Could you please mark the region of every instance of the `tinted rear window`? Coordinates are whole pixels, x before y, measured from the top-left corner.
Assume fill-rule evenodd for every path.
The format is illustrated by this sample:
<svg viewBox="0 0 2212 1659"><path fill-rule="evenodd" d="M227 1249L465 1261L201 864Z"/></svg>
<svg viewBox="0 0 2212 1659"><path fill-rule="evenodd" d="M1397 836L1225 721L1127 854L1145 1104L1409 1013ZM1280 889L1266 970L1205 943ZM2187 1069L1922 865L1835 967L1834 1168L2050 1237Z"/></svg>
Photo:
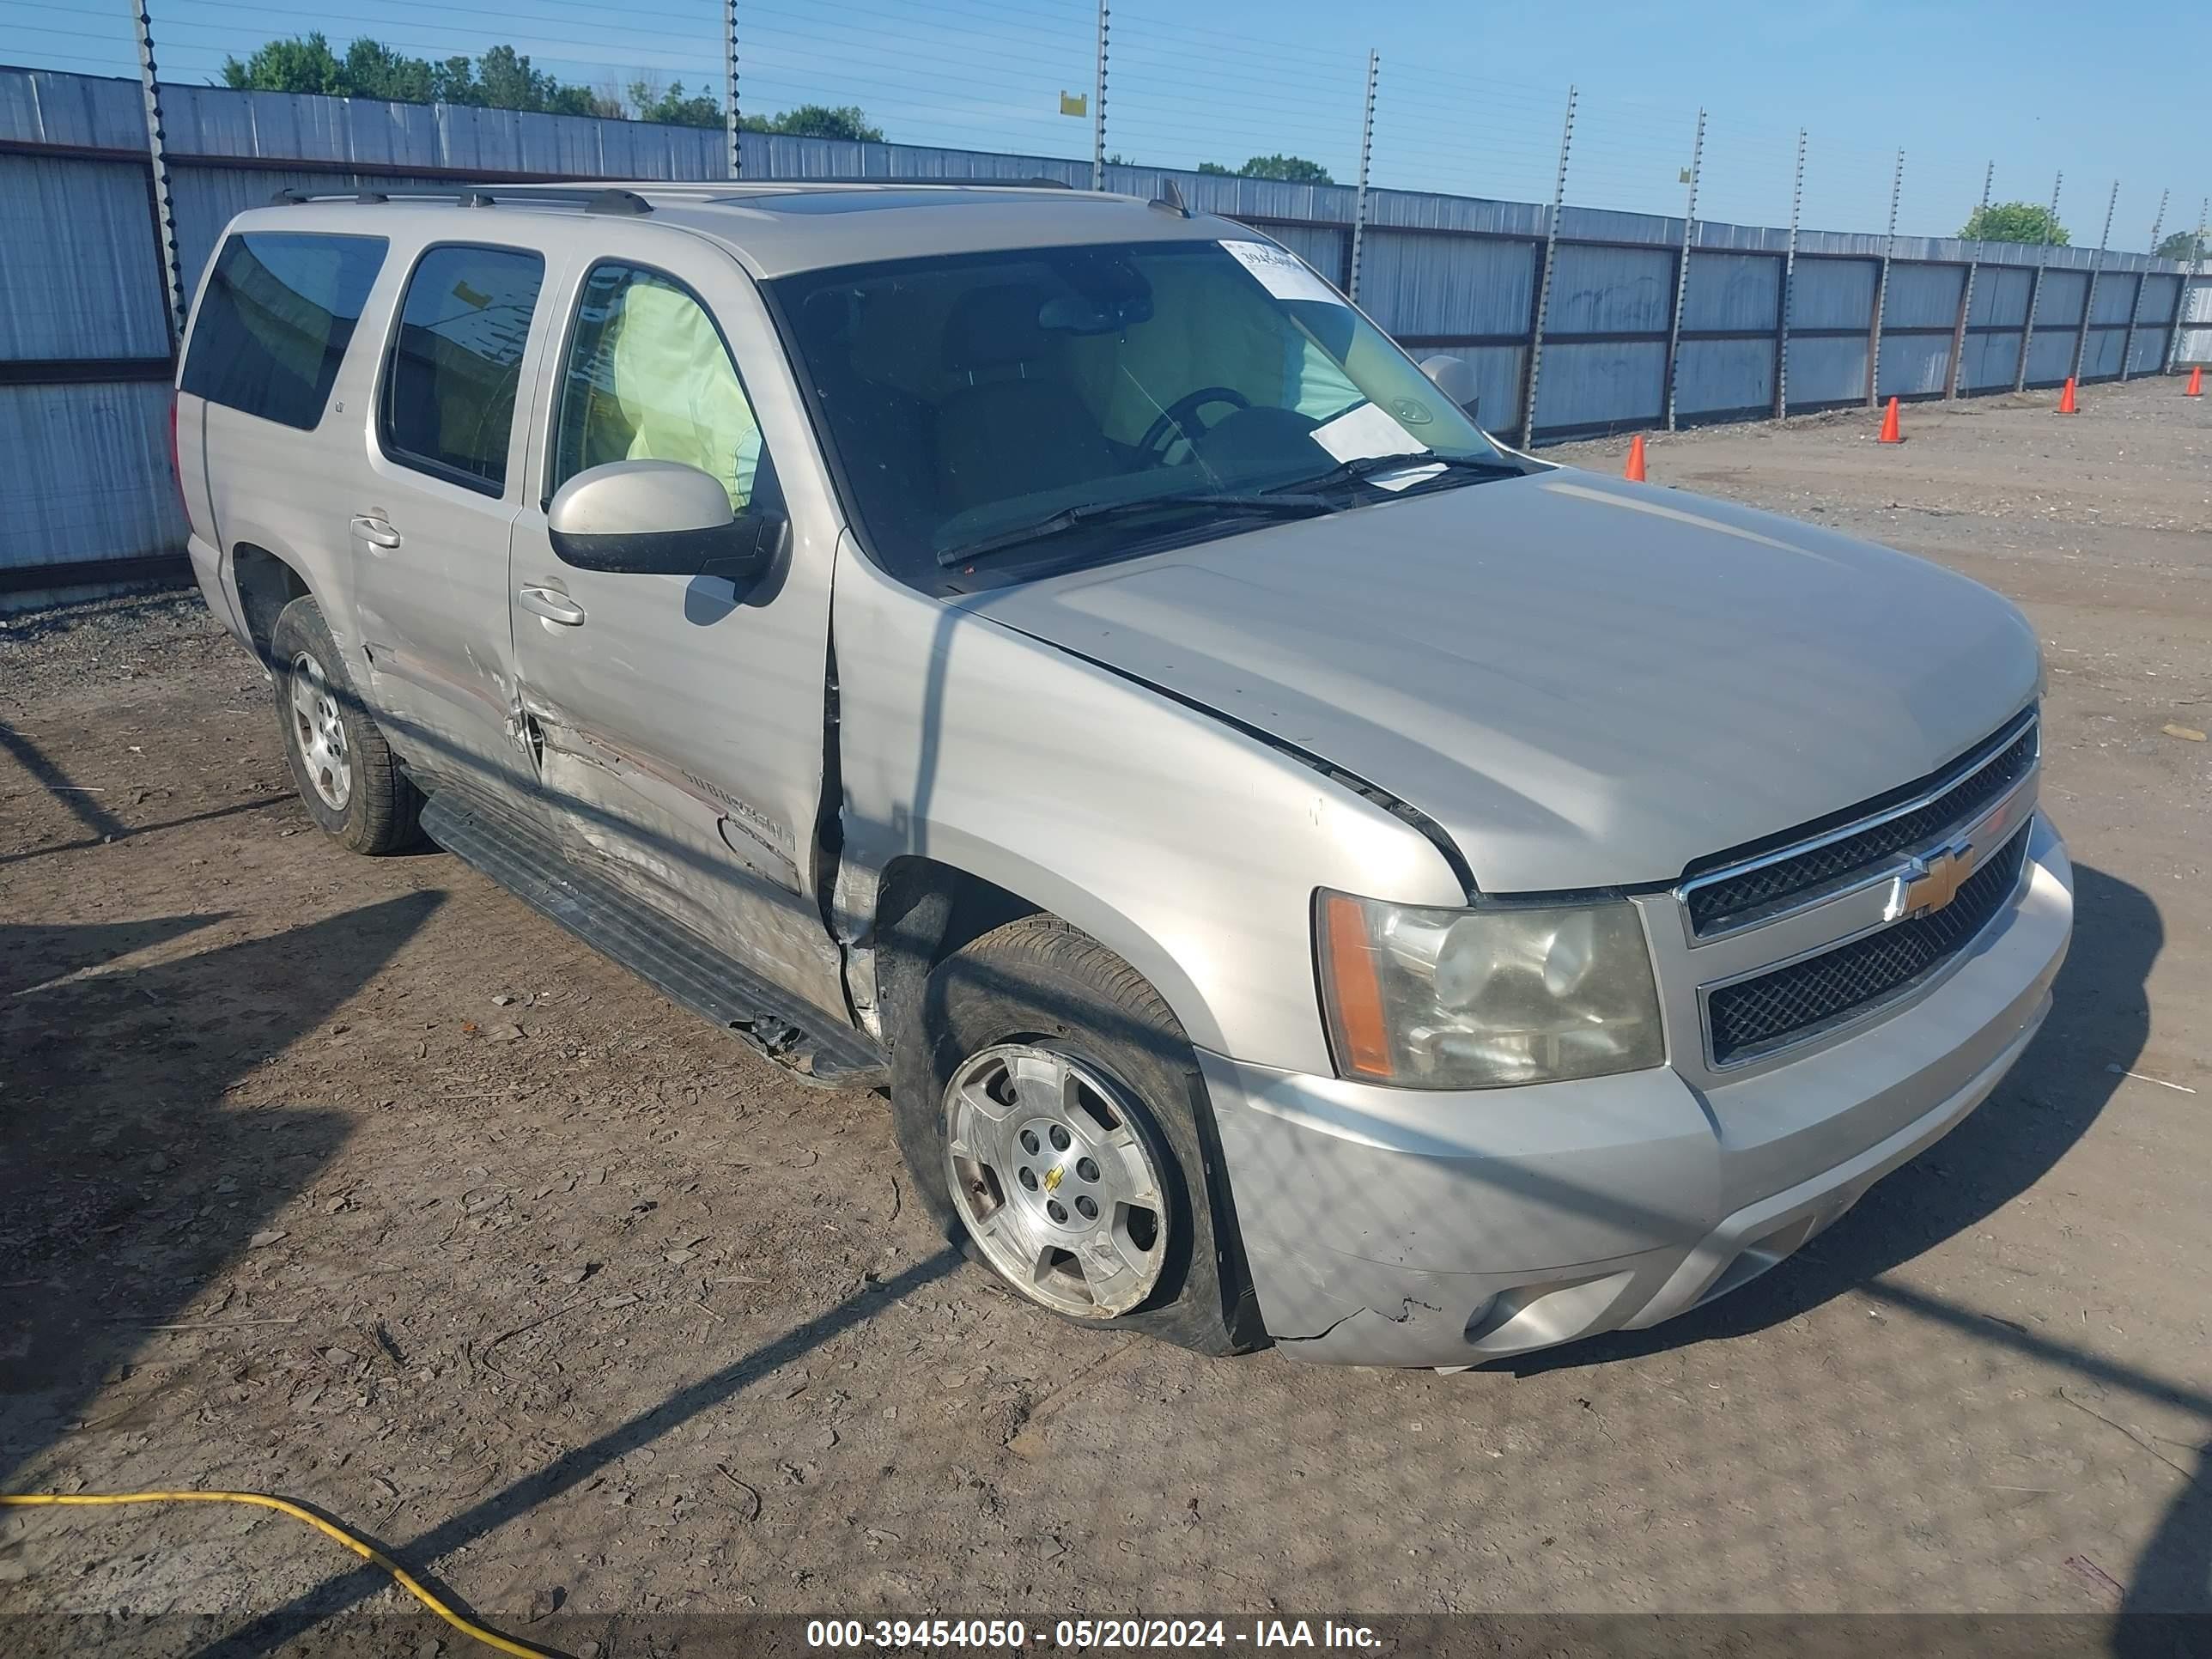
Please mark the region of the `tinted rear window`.
<svg viewBox="0 0 2212 1659"><path fill-rule="evenodd" d="M318 425L352 334L389 246L383 238L286 233L252 233L231 235L221 250L200 307L179 382L183 392L300 429Z"/></svg>
<svg viewBox="0 0 2212 1659"><path fill-rule="evenodd" d="M433 246L418 262L408 284L386 375L378 429L385 451L394 460L495 495L503 489L520 365L544 270L542 257L528 251L465 245Z"/></svg>

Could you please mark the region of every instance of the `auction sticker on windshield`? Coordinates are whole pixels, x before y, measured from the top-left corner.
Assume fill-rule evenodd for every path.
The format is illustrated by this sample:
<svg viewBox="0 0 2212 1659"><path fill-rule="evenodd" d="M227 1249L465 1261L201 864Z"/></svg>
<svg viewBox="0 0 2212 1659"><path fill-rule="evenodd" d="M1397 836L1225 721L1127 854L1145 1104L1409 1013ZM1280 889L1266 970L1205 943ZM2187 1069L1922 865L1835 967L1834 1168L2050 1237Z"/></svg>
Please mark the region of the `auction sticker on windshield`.
<svg viewBox="0 0 2212 1659"><path fill-rule="evenodd" d="M1220 246L1249 270L1275 297L1289 301L1309 301L1343 306L1344 298L1296 256L1281 248L1267 244L1242 240L1224 240Z"/></svg>

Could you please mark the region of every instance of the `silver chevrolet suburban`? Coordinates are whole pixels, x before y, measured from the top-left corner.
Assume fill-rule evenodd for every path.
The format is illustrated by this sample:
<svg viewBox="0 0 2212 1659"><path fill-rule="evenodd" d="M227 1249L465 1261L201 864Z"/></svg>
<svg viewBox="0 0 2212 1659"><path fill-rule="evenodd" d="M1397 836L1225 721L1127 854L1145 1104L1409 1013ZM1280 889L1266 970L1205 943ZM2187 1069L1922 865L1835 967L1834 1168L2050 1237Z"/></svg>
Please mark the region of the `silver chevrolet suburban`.
<svg viewBox="0 0 2212 1659"><path fill-rule="evenodd" d="M232 222L198 293L178 384L176 453L209 604L265 665L301 799L333 839L369 854L428 837L805 1081L888 1091L900 1152L947 1237L1042 1310L1225 1352L1271 1340L1313 1359L1451 1368L1670 1317L1776 1265L1990 1095L2043 1021L2072 921L2069 862L2038 805L2039 647L2017 610L1971 580L1807 524L1541 463L1485 437L1459 362L1417 365L1300 259L1250 228L1160 202L1030 186L707 183L283 198Z"/></svg>

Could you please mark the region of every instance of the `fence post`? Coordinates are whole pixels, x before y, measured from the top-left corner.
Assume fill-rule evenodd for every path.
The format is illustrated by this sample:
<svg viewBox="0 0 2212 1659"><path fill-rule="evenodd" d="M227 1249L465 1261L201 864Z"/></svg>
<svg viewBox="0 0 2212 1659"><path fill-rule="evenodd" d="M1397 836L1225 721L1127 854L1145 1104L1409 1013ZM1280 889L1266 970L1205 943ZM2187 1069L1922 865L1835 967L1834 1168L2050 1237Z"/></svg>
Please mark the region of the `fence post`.
<svg viewBox="0 0 2212 1659"><path fill-rule="evenodd" d="M2133 343L2140 319L2141 305L2150 270L2148 264L2136 273L2136 280L2126 333L2124 337L2119 379L2123 384L2128 380L2131 363ZM2159 206L2150 234L2150 258L2155 259L2170 193L2169 190L2162 190Z"/></svg>
<svg viewBox="0 0 2212 1659"><path fill-rule="evenodd" d="M2177 364L2187 303L2191 295L2191 286L2201 270L2208 223L2208 209L2212 209L2212 198L2200 202L2200 216L2188 268L2180 273L2172 321L2169 330L2169 341L2163 373L2172 374Z"/></svg>
<svg viewBox="0 0 2212 1659"><path fill-rule="evenodd" d="M1962 375L1963 352L1983 242L1977 238L1974 252L1969 255L1960 301L1944 395L1946 401L1955 401ZM1976 222L1986 212L1993 185L1994 159L1986 165L1984 184Z"/></svg>
<svg viewBox="0 0 2212 1659"><path fill-rule="evenodd" d="M1106 161L1106 115L1109 25L1109 0L1099 0L1097 7L1092 118L1093 131L1093 152L1091 169L1091 190L1103 191Z"/></svg>
<svg viewBox="0 0 2212 1659"><path fill-rule="evenodd" d="M166 159L166 138L149 15L146 0L133 0L133 12L147 133L155 227L167 299L172 345L182 343L186 301L184 293L170 181Z"/></svg>
<svg viewBox="0 0 2212 1659"><path fill-rule="evenodd" d="M2085 360L2087 342L2094 313L2100 277L2109 242L2111 226L2117 204L2118 181L2114 179L2109 198L2107 213L2099 246L2094 257L2075 349L2071 361L2070 377L2078 380Z"/></svg>
<svg viewBox="0 0 2212 1659"><path fill-rule="evenodd" d="M2050 235L2046 227L2032 279L2018 361L2014 392L2016 396L2024 391L2043 278L2047 264ZM2051 206L2051 222L2055 225L2057 209L2063 184L2063 169L2055 175Z"/></svg>
<svg viewBox="0 0 2212 1659"><path fill-rule="evenodd" d="M1577 96L1577 88L1570 85L1556 177L1554 195L1548 218L1530 339L1520 443L1523 450L1532 447L1543 335L1548 308Z"/></svg>
<svg viewBox="0 0 2212 1659"><path fill-rule="evenodd" d="M1358 179L1350 252L1347 295L1356 305L1358 297L1364 233L1367 217L1374 120L1379 68L1379 54L1371 49L1368 59Z"/></svg>
<svg viewBox="0 0 2212 1659"><path fill-rule="evenodd" d="M725 86L724 110L727 153L726 159L728 176L734 180L742 178L742 161L737 0L723 0L723 46Z"/></svg>
<svg viewBox="0 0 2212 1659"><path fill-rule="evenodd" d="M1797 136L1795 178L1789 234L1778 305L1774 409L1776 419L1786 418L1787 406L1786 391L1790 323L1806 158L1806 130L1801 128Z"/></svg>
<svg viewBox="0 0 2212 1659"><path fill-rule="evenodd" d="M1680 250L1679 257L1665 374L1665 424L1668 431L1676 429L1676 390L1680 343L1685 309L1706 120L1706 112L1700 107L1698 116Z"/></svg>
<svg viewBox="0 0 2212 1659"><path fill-rule="evenodd" d="M1870 330L1866 406L1871 410L1877 402L1882 330L1886 310L1886 299L1893 254L1905 152L1901 149L1897 152L1885 250L1880 266L1877 289Z"/></svg>

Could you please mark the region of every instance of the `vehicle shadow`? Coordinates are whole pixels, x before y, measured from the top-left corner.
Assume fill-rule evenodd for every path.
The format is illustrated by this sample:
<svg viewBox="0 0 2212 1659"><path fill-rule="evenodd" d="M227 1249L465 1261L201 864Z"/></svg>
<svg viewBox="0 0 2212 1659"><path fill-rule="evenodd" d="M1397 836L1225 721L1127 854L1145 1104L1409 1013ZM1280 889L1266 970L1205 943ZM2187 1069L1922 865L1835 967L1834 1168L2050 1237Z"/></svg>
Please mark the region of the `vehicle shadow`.
<svg viewBox="0 0 2212 1659"><path fill-rule="evenodd" d="M347 1133L338 1113L307 1105L239 1105L226 1097L258 1059L310 1033L386 963L440 905L441 895L420 892L282 932L143 966L101 967L132 952L181 940L221 917L188 915L118 924L0 927L8 993L0 998L0 1051L8 1056L0 1121L0 1482L11 1484L32 1461L79 1431L125 1431L165 1392L185 1384L202 1350L189 1346L143 1387L131 1374L159 1327L173 1323L254 1247L254 1241L327 1164ZM89 1402L111 1382L120 1386L106 1421L83 1422ZM272 1268L284 1259L280 1240L264 1241Z"/></svg>
<svg viewBox="0 0 2212 1659"><path fill-rule="evenodd" d="M1877 1279L1978 1223L2034 1185L2091 1127L2141 1053L2149 1031L2145 981L2165 942L2157 904L2142 890L2093 867L2075 865L2075 927L2071 950L2054 987L2054 1012L2004 1083L1948 1137L1876 1185L1859 1205L1807 1248L1726 1297L1646 1331L1619 1333L1496 1363L1492 1368L1525 1376L1594 1365L1764 1331Z"/></svg>

